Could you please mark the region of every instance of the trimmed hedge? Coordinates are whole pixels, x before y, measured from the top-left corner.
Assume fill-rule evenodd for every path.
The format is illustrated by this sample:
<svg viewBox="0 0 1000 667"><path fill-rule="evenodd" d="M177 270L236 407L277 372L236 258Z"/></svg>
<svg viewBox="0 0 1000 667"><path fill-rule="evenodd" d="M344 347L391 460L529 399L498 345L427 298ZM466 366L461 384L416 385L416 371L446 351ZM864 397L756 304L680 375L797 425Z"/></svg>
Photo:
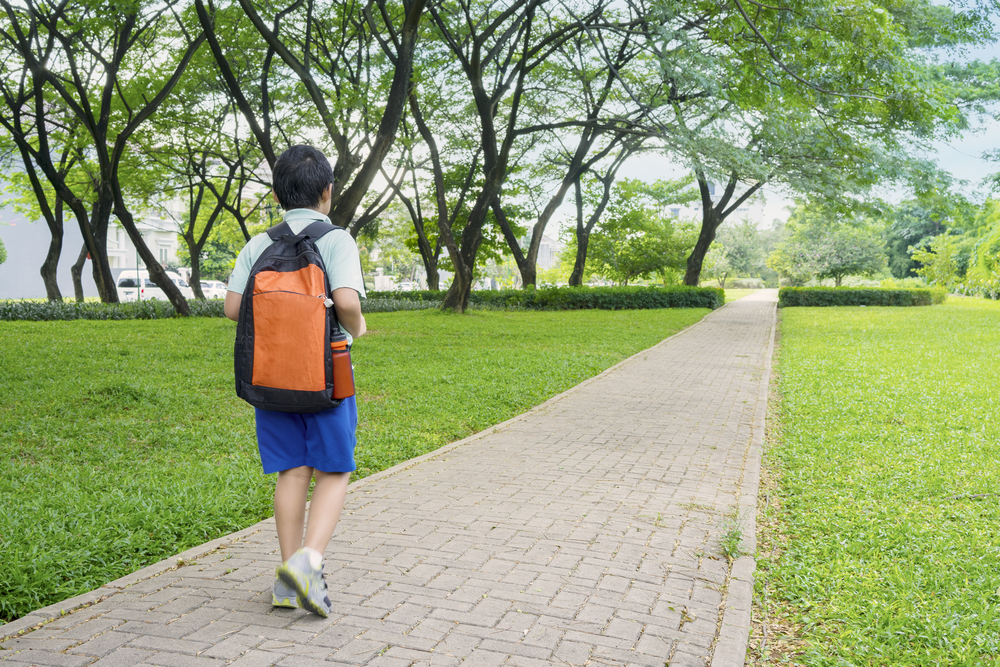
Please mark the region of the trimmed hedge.
<svg viewBox="0 0 1000 667"><path fill-rule="evenodd" d="M112 304L97 302L59 302L16 300L2 300L0 304L0 320L19 320L40 321L85 319L94 320L161 319L176 317L176 311L168 300L152 300ZM223 317L223 299L204 300L190 299L188 302L192 316L211 317Z"/></svg>
<svg viewBox="0 0 1000 667"><path fill-rule="evenodd" d="M925 306L943 302L948 294L944 289L897 289L829 287L784 287L779 290L779 307L869 306Z"/></svg>
<svg viewBox="0 0 1000 667"><path fill-rule="evenodd" d="M79 319L100 320L163 319L177 317L176 312L170 301L158 300L112 304L97 302L78 303L74 301L60 302L50 302L38 300L1 300L0 305L0 321L24 320L33 321L75 320ZM370 298L362 301L362 312L389 312L405 310L418 310L440 307L440 301L417 301L395 298ZM190 314L195 317L224 317L223 299L200 300L188 299Z"/></svg>
<svg viewBox="0 0 1000 667"><path fill-rule="evenodd" d="M725 295L724 290L712 287L692 287L684 286L662 287L631 287L562 287L531 290L473 291L470 295L470 306L477 307L536 310L569 310L592 309L618 310L627 309L689 308L704 308L715 309L724 305ZM446 292L425 290L405 292L368 292L369 298L389 298L441 303Z"/></svg>
<svg viewBox="0 0 1000 667"><path fill-rule="evenodd" d="M472 308L539 310L701 308L715 309L724 304L724 290L708 287L700 288L680 286L676 287L597 287L549 288L538 290L474 291L469 298ZM159 319L176 317L176 313L169 301L161 300L108 304L97 302L51 302L36 300L2 300L0 304L0 321L20 320L39 321L89 319L94 320ZM368 298L361 301L362 311L366 313L440 308L445 291L415 291L411 292L368 292ZM224 317L222 299L203 300L188 299L192 317Z"/></svg>

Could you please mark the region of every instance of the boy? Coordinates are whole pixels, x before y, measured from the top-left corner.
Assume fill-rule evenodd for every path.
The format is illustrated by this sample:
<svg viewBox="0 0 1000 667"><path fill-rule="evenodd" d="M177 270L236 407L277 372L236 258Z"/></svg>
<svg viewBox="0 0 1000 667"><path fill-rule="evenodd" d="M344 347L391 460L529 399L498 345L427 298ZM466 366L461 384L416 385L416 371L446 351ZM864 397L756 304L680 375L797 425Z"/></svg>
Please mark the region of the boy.
<svg viewBox="0 0 1000 667"><path fill-rule="evenodd" d="M333 534L344 505L350 473L356 469L353 457L357 419L356 401L352 395L335 408L312 414L294 414L255 408L258 445L265 474L278 473L274 499L274 514L282 561L272 591L272 604L281 607L300 607L326 618L332 609L323 575L322 556ZM285 211L284 220L296 235L315 221L329 221L334 174L326 157L316 148L299 144L283 152L273 167L273 197ZM360 297L366 295L356 242L347 232L333 231L316 240L316 246L325 264L337 318L350 343L367 330L360 306ZM238 320L242 298L253 263L272 242L265 232L252 238L239 254L229 284L223 312L229 319ZM316 477L308 519L305 523L305 508L310 482Z"/></svg>

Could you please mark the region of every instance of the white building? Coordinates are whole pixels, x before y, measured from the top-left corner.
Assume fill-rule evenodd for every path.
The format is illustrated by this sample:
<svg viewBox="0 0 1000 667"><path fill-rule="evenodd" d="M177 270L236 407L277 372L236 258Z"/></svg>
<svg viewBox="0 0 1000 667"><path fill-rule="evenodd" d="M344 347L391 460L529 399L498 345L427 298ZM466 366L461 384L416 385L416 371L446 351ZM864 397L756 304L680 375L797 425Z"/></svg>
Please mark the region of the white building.
<svg viewBox="0 0 1000 667"><path fill-rule="evenodd" d="M563 249L563 244L556 239L554 239L547 234L543 234L542 240L539 244L538 253L536 259L536 267L539 269L546 269L550 268L556 263L558 254ZM530 230L528 235L520 239L522 250L526 255L531 241Z"/></svg>
<svg viewBox="0 0 1000 667"><path fill-rule="evenodd" d="M0 267L0 299L45 298L46 293L40 270L49 248L51 237L48 227L43 220L31 220L13 210L13 206L1 200L6 198L0 183L0 236L7 250L8 258ZM151 215L137 221L137 225L147 245L161 263L176 264L179 244L178 230L174 223ZM79 255L83 241L77 221L71 214L64 219L63 243L57 269L57 280L63 296L73 297L74 291L70 269ZM115 278L122 270L137 267L137 252L129 237L113 218L108 230L108 251L110 267ZM92 265L89 260L84 267L82 278L85 297L97 297L98 293L92 274ZM138 264L142 266L141 257Z"/></svg>
<svg viewBox="0 0 1000 667"><path fill-rule="evenodd" d="M765 202L756 200L752 197L740 205L734 212L727 216L727 220L740 220L746 217L759 222L764 220L764 208ZM693 219L700 222L702 215L702 205L700 197L687 204L682 205L678 204L666 206L665 209L668 214L675 218ZM717 203L721 198L725 188L713 182L708 182L709 193L713 203ZM739 184L732 198L737 199L745 189L745 185Z"/></svg>
<svg viewBox="0 0 1000 667"><path fill-rule="evenodd" d="M146 245L161 265L178 265L177 252L180 242L177 225L174 221L156 216L150 216L136 221L136 226L141 234ZM107 247L109 263L113 273L120 269L146 267L131 239L123 227L113 219L109 228Z"/></svg>

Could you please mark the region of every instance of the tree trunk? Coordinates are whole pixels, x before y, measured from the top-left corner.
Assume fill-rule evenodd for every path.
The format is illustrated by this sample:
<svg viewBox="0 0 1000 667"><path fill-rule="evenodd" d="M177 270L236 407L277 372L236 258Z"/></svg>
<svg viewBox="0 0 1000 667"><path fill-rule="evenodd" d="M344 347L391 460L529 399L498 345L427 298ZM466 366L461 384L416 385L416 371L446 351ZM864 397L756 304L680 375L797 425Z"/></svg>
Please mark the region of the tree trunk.
<svg viewBox="0 0 1000 667"><path fill-rule="evenodd" d="M92 264L92 272L102 303L118 303L118 298L107 255L107 236L112 206L111 202L102 195L95 204L89 220L79 220L80 213L77 213L84 239ZM86 213L81 204L81 210L86 217Z"/></svg>
<svg viewBox="0 0 1000 667"><path fill-rule="evenodd" d="M536 283L536 263L530 256L526 257L523 253L519 243L515 236L500 202L498 195L491 205L495 217L501 228L503 234L520 272L523 288ZM531 243L534 245L534 238Z"/></svg>
<svg viewBox="0 0 1000 667"><path fill-rule="evenodd" d="M87 245L84 243L81 248L78 258L71 268L71 275L74 288L76 302L83 303L85 298L82 282L82 274L85 262L88 254Z"/></svg>
<svg viewBox="0 0 1000 667"><path fill-rule="evenodd" d="M719 227L730 214L737 210L739 206L763 186L764 182L758 182L734 199L735 190L739 182L738 172L731 172L727 185L718 201L713 202L707 177L701 168L696 168L695 172L701 195L703 213L702 225L698 240L688 259L683 285L696 286L700 283L700 274L704 259Z"/></svg>
<svg viewBox="0 0 1000 667"><path fill-rule="evenodd" d="M432 269L429 270L425 264L427 290L439 291L440 280L439 273L436 266Z"/></svg>
<svg viewBox="0 0 1000 667"><path fill-rule="evenodd" d="M569 278L569 286L581 286L584 272L589 242L589 233L583 230L578 229L576 234L577 244L577 251L573 270Z"/></svg>
<svg viewBox="0 0 1000 667"><path fill-rule="evenodd" d="M41 276L45 285L48 300L61 302L63 298L58 284L57 275L58 263L61 253L63 241L63 208L61 200L57 195L55 201L55 211L53 211L55 218L49 226L51 235L48 252L40 270Z"/></svg>
<svg viewBox="0 0 1000 667"><path fill-rule="evenodd" d="M200 249L192 248L190 256L191 272L189 284L196 298L202 300L206 300L200 284Z"/></svg>
<svg viewBox="0 0 1000 667"><path fill-rule="evenodd" d="M468 308L471 291L474 278L472 270L468 266L464 265L459 270L456 266L456 271L451 285L445 296L442 305L442 310L453 310L458 313L464 313Z"/></svg>
<svg viewBox="0 0 1000 667"><path fill-rule="evenodd" d="M610 201L611 189L613 182L622 160L616 160L617 166L613 166L602 179L603 187L602 199L585 224L583 218L583 201L582 186L579 176L574 182L577 213L577 224L576 228L577 250L574 268L569 281L570 286L577 286L582 285L582 279L585 269L590 234L596 225Z"/></svg>
<svg viewBox="0 0 1000 667"><path fill-rule="evenodd" d="M700 274L704 259L715 237L718 226L721 222L713 209L706 209L703 214L703 222L698 240L687 261L686 270L683 283L689 286L698 286L700 279Z"/></svg>
<svg viewBox="0 0 1000 667"><path fill-rule="evenodd" d="M143 240L131 214L125 206L123 197L120 189L116 188L115 193L115 214L128 234L145 264L150 278L157 286L161 288L179 316L190 316L190 311L189 305L177 286L170 280L165 271Z"/></svg>
<svg viewBox="0 0 1000 667"><path fill-rule="evenodd" d="M839 276L835 276L835 287L841 287L843 276L837 275Z"/></svg>

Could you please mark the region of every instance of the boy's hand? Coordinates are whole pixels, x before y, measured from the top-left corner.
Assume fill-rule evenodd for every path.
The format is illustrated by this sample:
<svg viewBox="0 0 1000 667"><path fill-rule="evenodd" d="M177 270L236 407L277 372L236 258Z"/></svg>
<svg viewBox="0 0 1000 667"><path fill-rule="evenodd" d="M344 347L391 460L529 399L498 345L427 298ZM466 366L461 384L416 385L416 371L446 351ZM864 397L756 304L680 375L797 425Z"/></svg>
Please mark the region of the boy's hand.
<svg viewBox="0 0 1000 667"><path fill-rule="evenodd" d="M332 297L340 326L356 340L366 332L366 322L361 310L359 293L352 288L343 287L333 290Z"/></svg>

